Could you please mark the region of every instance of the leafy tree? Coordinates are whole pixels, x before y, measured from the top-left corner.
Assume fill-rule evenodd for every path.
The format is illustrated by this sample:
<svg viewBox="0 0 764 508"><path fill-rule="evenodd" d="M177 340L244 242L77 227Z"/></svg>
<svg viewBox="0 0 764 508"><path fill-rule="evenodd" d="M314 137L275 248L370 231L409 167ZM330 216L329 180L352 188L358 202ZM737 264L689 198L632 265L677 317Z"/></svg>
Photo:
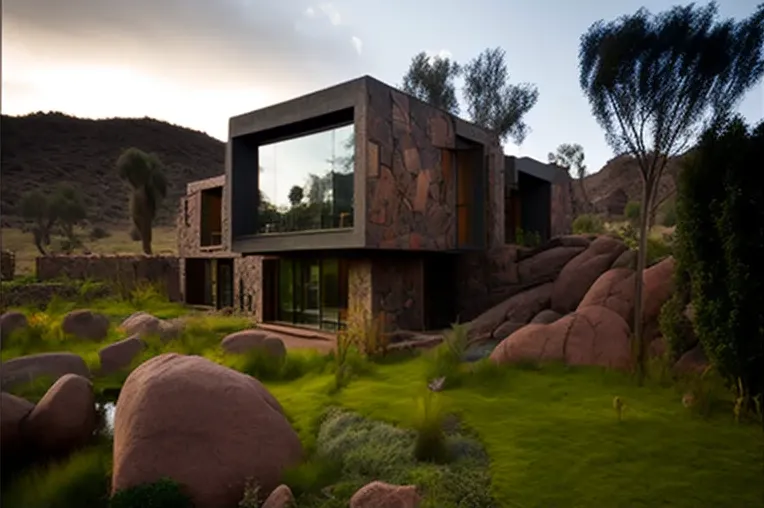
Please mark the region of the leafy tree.
<svg viewBox="0 0 764 508"><path fill-rule="evenodd" d="M654 16L644 9L609 23L595 22L582 37L579 52L581 86L590 101L594 115L605 131L607 140L617 153L629 152L636 158L643 184L635 297L635 333L638 371L641 379L644 371L642 276L646 263L649 214L661 176L670 157L678 155L695 140L698 131L706 121L730 111L763 74L762 45L764 38L764 4L750 18L737 22L733 20L716 22L717 6L712 3L704 7L682 5Z"/></svg>
<svg viewBox="0 0 764 508"><path fill-rule="evenodd" d="M290 190L288 197L290 203L292 207L296 206L303 200L304 196L304 192L302 187L295 185Z"/></svg>
<svg viewBox="0 0 764 508"><path fill-rule="evenodd" d="M455 115L459 113L459 106L455 89L454 80L461 72L461 68L455 61L437 56L431 58L423 51L413 57L408 70L403 79L403 90L419 99L436 107L441 108Z"/></svg>
<svg viewBox="0 0 764 508"><path fill-rule="evenodd" d="M122 153L116 163L120 178L130 186L130 211L133 223L133 232L137 232L141 240L144 253L148 255L152 253L151 245L152 241L152 225L158 208L167 193L167 182L161 161L156 155L146 153L136 148L129 148Z"/></svg>
<svg viewBox="0 0 764 508"><path fill-rule="evenodd" d="M564 168L570 173L571 169L575 169L584 201L584 211L588 211L590 207L584 183L584 179L586 175L585 154L583 148L580 144L569 144L565 143L558 146L556 152L548 154L548 161Z"/></svg>
<svg viewBox="0 0 764 508"><path fill-rule="evenodd" d="M624 209L624 214L629 221L636 222L638 221L641 215L641 210L640 212L641 207L639 201L629 201L626 205Z"/></svg>
<svg viewBox="0 0 764 508"><path fill-rule="evenodd" d="M690 293L695 313L695 331L706 352L731 385L739 389L740 400L750 404L752 397L764 395L764 274L761 261L764 256L764 181L761 170L764 165L764 121L751 133L740 118L729 121L719 121L703 135L698 152L693 155L680 176L677 203L676 249L679 275L688 280Z"/></svg>
<svg viewBox="0 0 764 508"><path fill-rule="evenodd" d="M538 90L534 85L528 84L513 85L508 83L509 75L505 61L505 52L500 48L487 49L464 67L464 96L469 114L473 122L485 128L495 131L503 141L510 137L518 143L523 141L530 129L523 118L536 103L538 98Z"/></svg>
<svg viewBox="0 0 764 508"><path fill-rule="evenodd" d="M87 218L86 209L83 202L81 194L77 188L67 183L61 183L56 188L49 201L49 208L51 216L56 220L61 234L66 240L66 251L70 252L75 247L82 245L75 231L75 227L83 222Z"/></svg>
<svg viewBox="0 0 764 508"><path fill-rule="evenodd" d="M66 238L65 250L70 252L72 248L80 244L75 231L75 227L86 219L86 210L81 195L77 189L69 184L61 182L48 193L36 189L26 193L21 197L20 208L21 214L27 223L25 229L32 232L35 245L41 255L47 255L46 247L50 247L52 234L57 231Z"/></svg>

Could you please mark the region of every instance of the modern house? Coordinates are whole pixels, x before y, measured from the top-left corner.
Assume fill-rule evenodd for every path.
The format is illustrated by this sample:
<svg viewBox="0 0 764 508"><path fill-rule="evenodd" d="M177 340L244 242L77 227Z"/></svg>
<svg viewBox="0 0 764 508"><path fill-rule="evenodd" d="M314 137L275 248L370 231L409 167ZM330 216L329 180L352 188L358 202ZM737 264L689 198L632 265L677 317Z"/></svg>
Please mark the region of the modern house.
<svg viewBox="0 0 764 508"><path fill-rule="evenodd" d="M441 328L468 314L459 302L471 298L459 276L477 257L507 256L519 231L532 232L542 241L569 229L569 177L560 168L529 159L504 156L497 135L422 102L367 76L230 119L225 175L189 184L178 221L183 294L189 304L236 308L253 314L258 321L335 331L352 319L381 318L389 328L416 330Z"/></svg>

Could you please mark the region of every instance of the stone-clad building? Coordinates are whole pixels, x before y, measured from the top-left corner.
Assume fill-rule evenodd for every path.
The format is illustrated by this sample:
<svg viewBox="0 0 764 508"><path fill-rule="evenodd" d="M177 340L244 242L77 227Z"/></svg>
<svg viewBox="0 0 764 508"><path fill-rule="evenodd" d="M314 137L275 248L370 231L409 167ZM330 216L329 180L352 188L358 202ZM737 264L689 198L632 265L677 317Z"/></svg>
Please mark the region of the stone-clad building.
<svg viewBox="0 0 764 508"><path fill-rule="evenodd" d="M520 229L542 240L567 232L570 224L570 177L560 168L529 159L504 156L497 135L427 104L367 76L230 119L225 175L189 184L177 222L184 298L190 304L229 307L252 313L258 321L332 330L342 327L350 317L382 317L390 328L413 330L443 328L458 319L464 321L512 290L516 249L513 244Z"/></svg>

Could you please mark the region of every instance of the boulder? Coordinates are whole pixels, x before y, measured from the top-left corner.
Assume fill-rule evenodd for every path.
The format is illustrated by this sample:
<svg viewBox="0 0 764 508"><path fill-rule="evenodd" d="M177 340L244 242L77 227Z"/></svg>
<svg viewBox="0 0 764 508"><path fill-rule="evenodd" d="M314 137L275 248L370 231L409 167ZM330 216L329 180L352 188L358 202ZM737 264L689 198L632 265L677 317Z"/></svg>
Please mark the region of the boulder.
<svg viewBox="0 0 764 508"><path fill-rule="evenodd" d="M518 263L518 272L521 284L537 284L554 281L565 265L573 258L585 250L585 247L566 247L562 246L552 248L539 253Z"/></svg>
<svg viewBox="0 0 764 508"><path fill-rule="evenodd" d="M13 333L18 330L24 329L28 327L28 321L24 313L14 311L4 312L0 317L0 347L2 347L3 342Z"/></svg>
<svg viewBox="0 0 764 508"><path fill-rule="evenodd" d="M636 270L637 260L637 251L629 249L620 254L616 259L611 266L611 269L620 268L627 268L632 270Z"/></svg>
<svg viewBox="0 0 764 508"><path fill-rule="evenodd" d="M548 324L552 323L556 321L562 317L562 315L550 309L545 309L540 312L529 322L533 323L544 324Z"/></svg>
<svg viewBox="0 0 764 508"><path fill-rule="evenodd" d="M634 271L627 268L614 268L602 274L589 289L583 299L578 306L578 310L591 306L606 307L620 315L627 322L631 322L634 302Z"/></svg>
<svg viewBox="0 0 764 508"><path fill-rule="evenodd" d="M221 340L221 347L226 353L241 354L259 348L267 351L273 355L280 358L286 356L286 348L282 340L278 337L271 335L261 330L252 329L250 330L244 330L230 334Z"/></svg>
<svg viewBox="0 0 764 508"><path fill-rule="evenodd" d="M572 234L553 237L548 241L543 244L536 247L516 247L516 251L515 258L518 262L535 256L542 252L558 247L579 247L583 249L588 247L595 235L586 235Z"/></svg>
<svg viewBox="0 0 764 508"><path fill-rule="evenodd" d="M57 380L33 409L23 424L24 437L38 450L50 453L64 453L86 444L91 438L96 428L97 418L92 384L87 378L73 374L66 374Z"/></svg>
<svg viewBox="0 0 764 508"><path fill-rule="evenodd" d="M128 377L120 392L115 415L112 489L116 491L167 477L173 478L186 488L197 508L214 508L222 506L235 506L243 496L246 479L251 477L267 493L279 486L283 470L299 463L302 458L302 447L297 435L288 422L279 403L258 380L198 356L187 356L170 353L157 356L140 365Z"/></svg>
<svg viewBox="0 0 764 508"><path fill-rule="evenodd" d="M491 360L500 364L522 361L563 361L572 365L596 365L617 368L628 368L630 364L630 333L628 325L619 315L603 307L592 306L568 315L550 324L530 324L522 328L500 343L491 354Z"/></svg>
<svg viewBox="0 0 764 508"><path fill-rule="evenodd" d="M527 324L510 321L505 321L494 330L491 337L498 340L502 340Z"/></svg>
<svg viewBox="0 0 764 508"><path fill-rule="evenodd" d="M16 451L21 449L21 424L34 408L34 404L20 397L2 391L0 395L0 449L4 455L12 451Z"/></svg>
<svg viewBox="0 0 764 508"><path fill-rule="evenodd" d="M109 374L127 368L145 347L144 342L136 335L122 340L106 346L99 350L100 368L100 374Z"/></svg>
<svg viewBox="0 0 764 508"><path fill-rule="evenodd" d="M566 264L555 281L551 299L551 309L563 314L574 311L592 285L602 273L609 269L615 259L628 248L620 241L604 235L594 240L589 247Z"/></svg>
<svg viewBox="0 0 764 508"><path fill-rule="evenodd" d="M525 324L536 314L548 306L552 293L553 283L546 283L515 295L485 312L470 322L468 332L469 338L473 341L491 337L496 329L507 321L517 324Z"/></svg>
<svg viewBox="0 0 764 508"><path fill-rule="evenodd" d="M286 485L282 484L274 490L267 498L262 505L261 508L291 508L294 506L295 500L291 489Z"/></svg>
<svg viewBox="0 0 764 508"><path fill-rule="evenodd" d="M643 314L643 321L647 326L651 323L657 322L662 307L671 296L674 291L674 282L673 278L675 265L675 261L673 257L668 257L646 269L643 275L643 299L644 303Z"/></svg>
<svg viewBox="0 0 764 508"><path fill-rule="evenodd" d="M350 508L416 508L422 503L422 498L418 493L415 486L411 485L401 486L397 485L393 485L379 481L374 481L359 489L351 498L349 504Z"/></svg>
<svg viewBox="0 0 764 508"><path fill-rule="evenodd" d="M78 355L66 352L53 352L51 353L42 353L14 358L2 363L0 370L0 379L4 388L8 389L21 384L32 382L40 378L47 377L54 381L67 374L75 374L85 377L89 377L90 373L85 361Z"/></svg>
<svg viewBox="0 0 764 508"><path fill-rule="evenodd" d="M61 327L64 333L83 340L98 341L103 340L107 336L110 325L108 318L102 314L96 313L86 309L82 309L67 313L62 322Z"/></svg>
<svg viewBox="0 0 764 508"><path fill-rule="evenodd" d="M682 355L673 367L675 371L680 374L702 374L709 365L708 360L701 345L697 343L697 345Z"/></svg>

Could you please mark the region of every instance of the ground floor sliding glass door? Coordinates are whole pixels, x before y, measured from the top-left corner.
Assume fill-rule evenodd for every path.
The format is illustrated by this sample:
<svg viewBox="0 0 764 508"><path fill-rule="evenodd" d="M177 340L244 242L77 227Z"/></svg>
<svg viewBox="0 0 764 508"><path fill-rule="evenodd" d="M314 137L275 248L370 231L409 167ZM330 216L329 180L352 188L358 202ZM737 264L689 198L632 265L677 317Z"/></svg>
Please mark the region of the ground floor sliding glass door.
<svg viewBox="0 0 764 508"><path fill-rule="evenodd" d="M348 302L348 287L347 264L342 260L334 258L317 259L313 258L299 258L289 259L283 258L278 261L278 294L273 296L278 300L276 320L297 325L334 331L344 327L346 319Z"/></svg>

